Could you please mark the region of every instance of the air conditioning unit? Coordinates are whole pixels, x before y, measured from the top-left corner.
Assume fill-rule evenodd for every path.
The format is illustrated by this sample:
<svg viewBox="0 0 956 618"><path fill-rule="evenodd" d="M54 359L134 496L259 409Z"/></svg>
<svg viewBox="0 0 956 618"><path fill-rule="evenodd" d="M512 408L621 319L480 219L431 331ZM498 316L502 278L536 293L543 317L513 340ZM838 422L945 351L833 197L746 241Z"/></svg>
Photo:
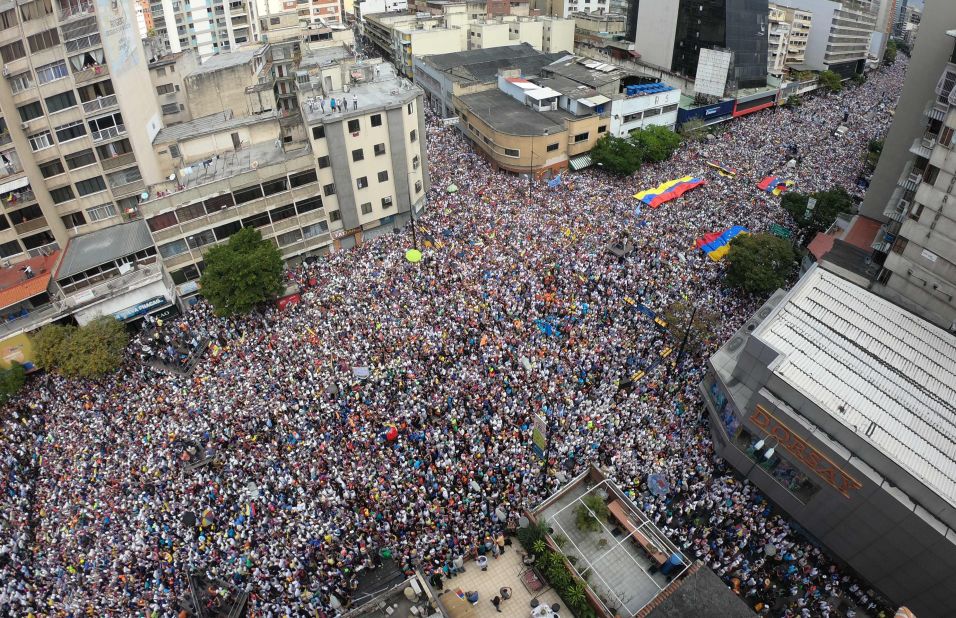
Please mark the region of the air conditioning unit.
<svg viewBox="0 0 956 618"><path fill-rule="evenodd" d="M909 201L901 198L897 207L897 213L904 213L908 211L911 205Z"/></svg>
<svg viewBox="0 0 956 618"><path fill-rule="evenodd" d="M11 73L9 69L5 66L2 69L2 76L5 78L9 77Z"/></svg>

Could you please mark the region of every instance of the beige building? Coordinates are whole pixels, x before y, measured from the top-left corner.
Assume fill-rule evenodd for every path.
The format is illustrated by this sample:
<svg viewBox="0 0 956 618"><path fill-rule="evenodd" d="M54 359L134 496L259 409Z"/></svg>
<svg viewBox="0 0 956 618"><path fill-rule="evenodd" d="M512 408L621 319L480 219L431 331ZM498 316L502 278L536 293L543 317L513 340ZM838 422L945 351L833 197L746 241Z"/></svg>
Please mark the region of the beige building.
<svg viewBox="0 0 956 618"><path fill-rule="evenodd" d="M801 68L806 58L807 43L812 25L813 15L812 11L777 5L772 3L769 6L769 23L768 70L769 74L780 77L790 68Z"/></svg>
<svg viewBox="0 0 956 618"><path fill-rule="evenodd" d="M609 42L623 37L626 32L626 16L621 13L596 12L573 12L569 17L574 20L575 32L575 44L602 48Z"/></svg>
<svg viewBox="0 0 956 618"><path fill-rule="evenodd" d="M199 61L198 56L192 49L172 54L168 54L151 60L148 65L151 83L155 91L161 108L163 124L169 126L190 120L192 117L187 104L186 89L184 81L186 76L197 68Z"/></svg>
<svg viewBox="0 0 956 618"><path fill-rule="evenodd" d="M269 52L270 48L264 45L251 47L228 54L221 54L208 59L185 76L184 82L187 108L192 118L199 118L230 109L235 116L244 116L275 109L274 101L267 98L262 100L246 98L246 89L264 81L269 84L268 95L272 90L272 78Z"/></svg>
<svg viewBox="0 0 956 618"><path fill-rule="evenodd" d="M12 5L1 12L0 49L4 79L0 80L0 159L0 197L4 207L0 217L0 258L14 262L64 247L70 237L117 223L136 213L138 197L147 183L160 179L160 171L152 157L151 141L163 125L160 109L152 88L145 54L140 43L132 4L67 3Z"/></svg>

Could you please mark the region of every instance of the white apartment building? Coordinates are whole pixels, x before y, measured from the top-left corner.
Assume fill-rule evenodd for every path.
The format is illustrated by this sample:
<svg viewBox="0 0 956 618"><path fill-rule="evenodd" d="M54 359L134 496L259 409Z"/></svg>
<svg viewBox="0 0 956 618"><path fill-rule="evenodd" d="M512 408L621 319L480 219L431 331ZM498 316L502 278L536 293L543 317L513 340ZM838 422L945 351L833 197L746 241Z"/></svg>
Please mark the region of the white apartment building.
<svg viewBox="0 0 956 618"><path fill-rule="evenodd" d="M804 68L817 71L830 70L847 79L856 74L862 73L869 53L872 35L877 29L877 15L878 5L871 0L775 0L776 6L802 10L812 14L812 26L809 30L804 56Z"/></svg>
<svg viewBox="0 0 956 618"><path fill-rule="evenodd" d="M154 29L157 37L165 42L167 49L173 53L189 49L196 51L202 59L219 53L231 51L241 45L255 40L248 0L214 0L210 6L200 2L192 3L186 0L160 0L150 5Z"/></svg>
<svg viewBox="0 0 956 618"><path fill-rule="evenodd" d="M769 9L768 48L768 74L778 77L783 75L789 45L790 31L790 25L786 20L786 13L785 9L771 5Z"/></svg>

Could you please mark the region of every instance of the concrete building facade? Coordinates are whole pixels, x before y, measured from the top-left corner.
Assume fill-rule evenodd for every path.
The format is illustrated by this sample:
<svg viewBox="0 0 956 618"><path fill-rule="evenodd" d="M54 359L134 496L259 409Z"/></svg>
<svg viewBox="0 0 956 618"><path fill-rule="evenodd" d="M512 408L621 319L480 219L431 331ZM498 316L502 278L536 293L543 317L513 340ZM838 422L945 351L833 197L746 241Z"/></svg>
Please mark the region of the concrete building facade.
<svg viewBox="0 0 956 618"><path fill-rule="evenodd" d="M795 520L811 536L897 605L906 605L918 615L949 616L956 610L947 582L956 576L956 399L956 384L950 379L956 369L956 337L820 266L813 266L790 292L779 291L710 359L709 372L701 386L717 453Z"/></svg>
<svg viewBox="0 0 956 618"><path fill-rule="evenodd" d="M806 59L806 49L810 31L813 23L813 15L811 11L782 6L771 3L769 7L769 29L768 72L772 75L780 77L791 67L803 67Z"/></svg>
<svg viewBox="0 0 956 618"><path fill-rule="evenodd" d="M806 0L774 0L777 6L805 11L812 13L812 25L808 35L803 65L797 68L818 71L831 70L846 80L856 74L862 74L869 54L872 35L877 29L877 12L878 6L867 0L856 1Z"/></svg>
<svg viewBox="0 0 956 618"><path fill-rule="evenodd" d="M160 171L151 156L150 142L162 126L161 112L152 89L145 54L139 40L132 4L70 3L11 7L4 12L4 29L0 31L0 55L3 61L3 78L0 82L0 111L3 125L0 131L0 194L5 208L0 217L0 258L15 262L64 247L71 236L112 225L136 214L138 197L148 182L158 180Z"/></svg>
<svg viewBox="0 0 956 618"><path fill-rule="evenodd" d="M956 124L956 109L953 86L956 81L956 3L932 3L927 6L927 19L911 61L914 70L908 71L904 88L875 173L861 210L863 215L886 222L877 240L873 260L883 267L870 289L893 300L944 328L952 328L956 319L956 215L950 206L956 173L956 158L952 153L952 134Z"/></svg>

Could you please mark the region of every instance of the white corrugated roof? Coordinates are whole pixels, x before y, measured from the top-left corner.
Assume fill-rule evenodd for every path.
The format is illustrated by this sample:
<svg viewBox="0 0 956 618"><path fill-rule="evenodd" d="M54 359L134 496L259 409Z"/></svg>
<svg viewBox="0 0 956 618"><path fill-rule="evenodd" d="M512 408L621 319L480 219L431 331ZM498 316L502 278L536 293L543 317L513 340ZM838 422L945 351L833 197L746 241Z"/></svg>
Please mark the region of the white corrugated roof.
<svg viewBox="0 0 956 618"><path fill-rule="evenodd" d="M788 300L753 333L784 356L774 369L775 374L817 403L822 408L917 477L951 503L956 504L956 338L911 313L821 268L816 268L795 287Z"/></svg>
<svg viewBox="0 0 956 618"><path fill-rule="evenodd" d="M536 100L541 100L549 98L559 97L561 93L549 88L540 88L533 90L529 90L525 92L527 96Z"/></svg>

